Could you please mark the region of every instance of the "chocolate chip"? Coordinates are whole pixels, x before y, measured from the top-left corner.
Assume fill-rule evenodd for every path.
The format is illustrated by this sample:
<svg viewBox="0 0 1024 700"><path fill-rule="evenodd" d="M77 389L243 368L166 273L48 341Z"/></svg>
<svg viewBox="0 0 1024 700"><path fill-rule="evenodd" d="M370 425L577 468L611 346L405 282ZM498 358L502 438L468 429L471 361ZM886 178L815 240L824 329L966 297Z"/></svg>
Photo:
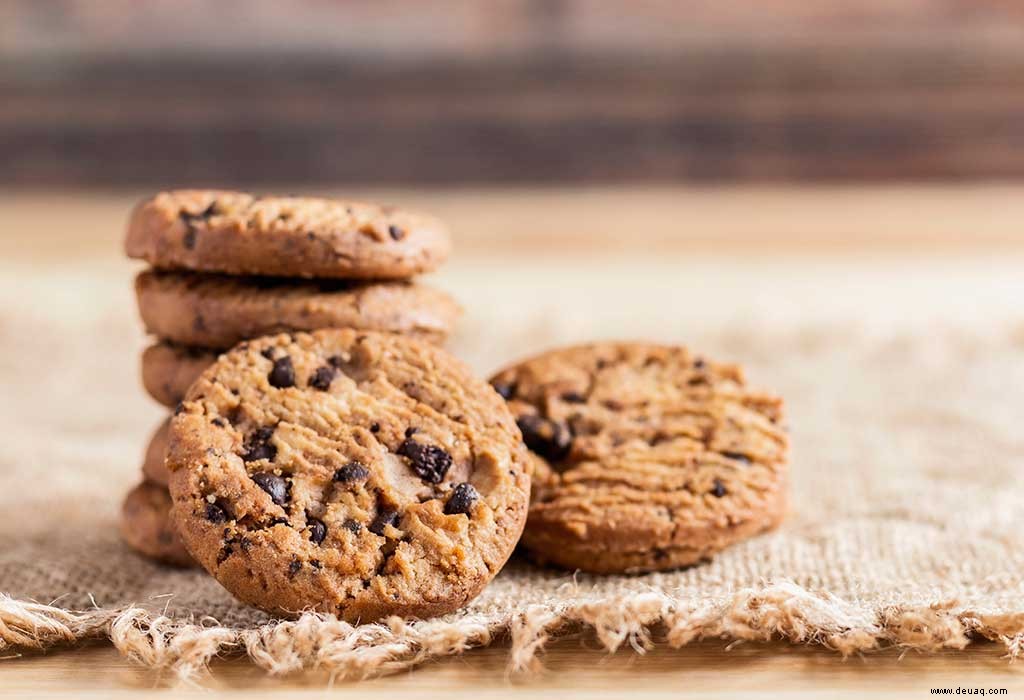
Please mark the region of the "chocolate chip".
<svg viewBox="0 0 1024 700"><path fill-rule="evenodd" d="M285 478L270 472L258 472L251 476L252 480L271 497L272 501L278 505L284 505L288 500L288 484Z"/></svg>
<svg viewBox="0 0 1024 700"><path fill-rule="evenodd" d="M404 230L399 227L391 224L388 228L388 231L391 238L396 241L402 240L405 237L406 233Z"/></svg>
<svg viewBox="0 0 1024 700"><path fill-rule="evenodd" d="M698 356L693 362L693 367L696 369L702 369L707 365L704 359Z"/></svg>
<svg viewBox="0 0 1024 700"><path fill-rule="evenodd" d="M206 503L204 515L207 520L213 523L224 523L229 519L225 509L214 503Z"/></svg>
<svg viewBox="0 0 1024 700"><path fill-rule="evenodd" d="M309 518L307 521L310 532L310 540L313 544L320 545L326 537L327 533L327 526L321 521L314 518Z"/></svg>
<svg viewBox="0 0 1024 700"><path fill-rule="evenodd" d="M390 525L394 526L398 521L398 512L394 510L381 510L367 528L371 532L377 535L383 535L386 526Z"/></svg>
<svg viewBox="0 0 1024 700"><path fill-rule="evenodd" d="M295 372L291 357L286 355L274 361L273 367L271 371L268 375L268 380L271 386L278 388L285 388L295 386Z"/></svg>
<svg viewBox="0 0 1024 700"><path fill-rule="evenodd" d="M362 529L362 525L354 520L352 519L348 519L343 523L342 527L354 534L358 534Z"/></svg>
<svg viewBox="0 0 1024 700"><path fill-rule="evenodd" d="M561 397L562 400L568 403L584 403L586 400L586 398L578 392L571 391L562 394Z"/></svg>
<svg viewBox="0 0 1024 700"><path fill-rule="evenodd" d="M334 367L328 366L324 366L315 370L309 381L309 387L323 391L329 389L331 383L336 375L337 371Z"/></svg>
<svg viewBox="0 0 1024 700"><path fill-rule="evenodd" d="M469 515L472 507L479 497L479 492L470 484L465 482L457 485L453 488L449 497L444 507L444 513L448 515L457 514L464 514Z"/></svg>
<svg viewBox="0 0 1024 700"><path fill-rule="evenodd" d="M410 438L418 432L418 428L414 427L408 427L404 432L405 438Z"/></svg>
<svg viewBox="0 0 1024 700"><path fill-rule="evenodd" d="M375 434L379 432L381 428L380 424L376 422L375 422L371 424L369 429L371 433Z"/></svg>
<svg viewBox="0 0 1024 700"><path fill-rule="evenodd" d="M322 563L321 561L316 559L312 559L309 563L313 568L320 569L322 568Z"/></svg>
<svg viewBox="0 0 1024 700"><path fill-rule="evenodd" d="M301 561L296 558L291 561L288 568L288 572L289 578L293 578L301 569L302 565Z"/></svg>
<svg viewBox="0 0 1024 700"><path fill-rule="evenodd" d="M517 388L516 384L512 382L497 382L492 385L496 392L505 400L511 400L515 395Z"/></svg>
<svg viewBox="0 0 1024 700"><path fill-rule="evenodd" d="M742 453L730 451L722 451L722 455L727 458L749 464L751 460L748 456Z"/></svg>
<svg viewBox="0 0 1024 700"><path fill-rule="evenodd" d="M713 487L710 493L716 497L720 498L724 496L728 493L722 481L716 478L713 483Z"/></svg>
<svg viewBox="0 0 1024 700"><path fill-rule="evenodd" d="M197 214L193 214L183 211L181 213L181 217L187 221L195 222L207 220L214 215L220 213L219 203L215 201L209 204L205 209Z"/></svg>
<svg viewBox="0 0 1024 700"><path fill-rule="evenodd" d="M365 480L369 475L367 468L362 464L354 460L340 468L334 473L333 480L337 482L345 483Z"/></svg>
<svg viewBox="0 0 1024 700"><path fill-rule="evenodd" d="M216 426L222 428L226 427L226 423L221 417L216 417L211 420L211 423Z"/></svg>
<svg viewBox="0 0 1024 700"><path fill-rule="evenodd" d="M327 359L328 364L338 369L344 368L345 363L344 358L338 355L334 355Z"/></svg>
<svg viewBox="0 0 1024 700"><path fill-rule="evenodd" d="M269 360L274 360L275 348L271 347L266 347L259 352L265 358Z"/></svg>
<svg viewBox="0 0 1024 700"><path fill-rule="evenodd" d="M442 482L452 463L452 456L441 448L433 445L426 445L418 443L410 437L405 439L401 444L397 452L409 460L411 468L423 481L436 484Z"/></svg>
<svg viewBox="0 0 1024 700"><path fill-rule="evenodd" d="M524 442L530 450L551 461L559 461L568 456L571 447L572 437L569 431L565 426L539 416L526 414L519 417L516 422L522 433Z"/></svg>
<svg viewBox="0 0 1024 700"><path fill-rule="evenodd" d="M242 457L244 461L249 462L263 460L273 461L276 456L277 448L270 441L274 432L274 427L261 427L249 435L244 446L245 451Z"/></svg>
<svg viewBox="0 0 1024 700"><path fill-rule="evenodd" d="M186 232L183 238L183 243L186 249L191 250L195 247L197 235L196 224L207 220L218 211L216 201L201 212L196 214L183 210L179 212L179 217L183 222L187 228Z"/></svg>

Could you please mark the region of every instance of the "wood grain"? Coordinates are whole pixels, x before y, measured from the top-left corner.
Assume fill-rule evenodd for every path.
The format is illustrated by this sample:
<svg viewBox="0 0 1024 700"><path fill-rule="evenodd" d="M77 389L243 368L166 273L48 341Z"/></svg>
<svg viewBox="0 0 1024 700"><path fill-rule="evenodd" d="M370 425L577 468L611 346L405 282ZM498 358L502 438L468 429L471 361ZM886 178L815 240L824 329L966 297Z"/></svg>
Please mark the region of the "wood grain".
<svg viewBox="0 0 1024 700"><path fill-rule="evenodd" d="M900 2L735 3L560 0L418 3L251 3L245 13L210 0L176 4L67 1L55 5L18 0L0 5L0 149L0 183L121 184L319 182L381 183L755 181L983 178L1024 175L1021 144L1024 102L1024 14L1012 2L956 0Z"/></svg>
<svg viewBox="0 0 1024 700"><path fill-rule="evenodd" d="M590 259L623 254L835 255L862 252L949 254L1024 250L1024 184L932 185L653 187L362 188L339 186L316 188L277 184L259 191L316 193L396 203L436 214L452 227L457 257L519 254L540 261L556 258ZM128 213L134 202L152 192L138 189L100 192L0 191L0 253L8 260L45 261L72 260L79 256L119 258Z"/></svg>
<svg viewBox="0 0 1024 700"><path fill-rule="evenodd" d="M412 672L366 681L337 681L315 671L279 679L269 678L260 670L240 660L218 660L193 688L124 660L112 649L101 646L0 661L0 693L25 698L52 696L73 697L123 697L169 687L207 697L291 697L297 694L315 694L331 687L336 693L358 693L360 698L424 697L446 700L486 697L565 697L568 692L592 696L678 697L763 698L806 694L841 698L886 697L925 697L932 687L1007 688L1009 698L1024 689L1024 670L1003 658L1002 647L984 642L966 651L944 651L933 655L903 654L897 649L846 659L823 648L754 643L730 646L713 640L695 643L679 651L660 646L641 656L627 650L611 655L598 651L595 640L577 637L558 641L544 654L544 668L537 675L507 674L507 649L502 645L471 651L460 657L426 665Z"/></svg>

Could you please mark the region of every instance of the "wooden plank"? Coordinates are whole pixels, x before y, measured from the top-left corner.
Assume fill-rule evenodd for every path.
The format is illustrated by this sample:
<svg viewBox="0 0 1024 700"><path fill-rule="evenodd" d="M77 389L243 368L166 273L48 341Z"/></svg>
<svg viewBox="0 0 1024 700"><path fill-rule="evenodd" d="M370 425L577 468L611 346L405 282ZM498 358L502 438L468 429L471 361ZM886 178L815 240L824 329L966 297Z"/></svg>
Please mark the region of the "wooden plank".
<svg viewBox="0 0 1024 700"><path fill-rule="evenodd" d="M983 642L965 651L950 650L933 654L907 653L893 649L843 660L834 652L817 647L754 643L730 646L715 640L697 642L679 651L660 646L642 656L625 649L611 656L600 650L594 639L576 637L552 643L543 657L543 668L533 674L509 674L507 666L507 646L500 644L422 666L414 671L366 681L334 680L316 671L279 678L268 677L263 671L240 659L217 660L192 688L178 685L172 677L131 664L110 647L100 646L38 654L0 661L0 691L22 698L47 697L116 697L149 695L164 687L178 687L177 694L255 699L317 693L330 687L337 693L358 693L361 698L423 697L447 700L487 697L565 697L566 693L605 697L671 697L766 698L804 694L842 698L903 698L929 695L931 687L1007 689L1009 698L1024 689L1024 671L1008 662L1002 646Z"/></svg>
<svg viewBox="0 0 1024 700"><path fill-rule="evenodd" d="M201 0L174 11L148 4L62 3L58 11L22 0L0 7L0 183L97 185L174 183L259 184L282 181L368 183L787 181L1019 177L1024 173L1024 14L1012 4L996 2L818 3L777 2L720 7L715 3L553 1L423 5L405 2L289 5L287 13L261 2L244 15Z"/></svg>
<svg viewBox="0 0 1024 700"><path fill-rule="evenodd" d="M513 255L540 261L593 259L612 254L667 255L669 260L702 253L747 258L769 255L840 255L881 253L946 254L1024 251L1024 185L817 186L474 188L313 188L279 183L264 191L312 193L389 202L434 213L450 224L455 240L455 261ZM60 192L38 191L0 192L0 208L4 223L0 251L5 260L42 262L86 256L116 259L120 256L125 223L134 202L151 191Z"/></svg>

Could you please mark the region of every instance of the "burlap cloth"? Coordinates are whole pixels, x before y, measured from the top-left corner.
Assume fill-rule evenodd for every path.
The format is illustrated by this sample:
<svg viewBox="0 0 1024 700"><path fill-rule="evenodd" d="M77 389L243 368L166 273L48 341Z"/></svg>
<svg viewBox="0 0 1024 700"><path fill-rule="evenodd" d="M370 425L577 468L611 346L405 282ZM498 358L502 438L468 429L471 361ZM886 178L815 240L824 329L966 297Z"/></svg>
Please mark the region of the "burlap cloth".
<svg viewBox="0 0 1024 700"><path fill-rule="evenodd" d="M662 285L592 274L586 280L542 272L529 284L483 270L453 271L449 279L470 310L454 349L484 373L515 356L562 341L619 335L682 340L713 356L745 362L754 383L777 390L787 398L794 446L791 514L782 530L736 546L706 565L667 574L600 577L536 568L517 557L468 608L442 619L353 626L313 615L281 623L237 603L205 573L160 567L135 556L119 541L115 526L121 495L136 478L145 438L162 415L137 384L137 355L143 341L133 309L129 267L112 263L61 269L6 266L0 282L0 381L3 388L0 452L0 647L8 656L23 647L47 648L86 638L108 638L124 653L147 665L170 667L184 676L202 668L214 654L243 654L273 673L317 666L347 677L388 672L509 636L513 669L529 668L548 637L590 626L607 649L662 643L679 646L699 637L814 641L847 653L896 644L919 649L960 648L980 637L1000 640L1014 657L1024 645L1024 334L1014 323L960 327L956 319L873 330L858 319L793 313L793 323L781 324L755 310L780 307L780 300L751 305L747 315L725 311L740 299L714 294L714 273L700 284L664 269ZM814 290L794 291L788 301L795 308L814 303ZM694 285L704 289L698 315L693 310ZM864 307L884 308L884 294Z"/></svg>

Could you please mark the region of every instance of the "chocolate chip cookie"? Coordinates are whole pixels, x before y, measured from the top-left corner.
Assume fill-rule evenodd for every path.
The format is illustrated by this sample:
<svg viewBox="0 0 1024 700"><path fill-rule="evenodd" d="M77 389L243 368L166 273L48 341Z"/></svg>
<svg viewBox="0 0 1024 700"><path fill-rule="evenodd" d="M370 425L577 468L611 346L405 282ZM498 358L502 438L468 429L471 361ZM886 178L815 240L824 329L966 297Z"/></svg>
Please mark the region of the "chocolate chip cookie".
<svg viewBox="0 0 1024 700"><path fill-rule="evenodd" d="M359 279L398 279L433 270L445 260L450 250L450 236L445 226L434 217L370 203L303 197L260 197L241 192L210 190L166 191L138 204L130 216L124 249L129 257L143 259L159 269L183 269L243 275Z"/></svg>
<svg viewBox="0 0 1024 700"><path fill-rule="evenodd" d="M121 535L125 542L134 549L145 556L160 562L185 567L196 565L179 538L170 519L171 500L166 488L149 482L142 482L127 494L123 503L120 524Z"/></svg>
<svg viewBox="0 0 1024 700"><path fill-rule="evenodd" d="M166 342L158 342L143 350L141 361L141 375L143 386L152 398L164 406L174 407L181 401L190 385L195 381L205 368L211 365L217 358L219 351L191 346L184 346Z"/></svg>
<svg viewBox="0 0 1024 700"><path fill-rule="evenodd" d="M602 573L662 570L697 563L733 543L777 525L784 513L788 438L782 426L782 399L748 388L740 367L712 362L682 348L638 343L600 343L550 351L497 373L490 382L509 403L526 444L536 458L533 493L523 544L537 559L570 568Z"/></svg>
<svg viewBox="0 0 1024 700"><path fill-rule="evenodd" d="M279 615L311 608L353 621L368 621L391 615L425 617L451 612L475 596L502 567L522 533L529 497L528 456L507 406L492 388L472 375L462 363L432 345L403 336L342 329L280 335L243 343L224 355L194 383L172 421L167 461L175 520L186 546L203 566L240 600Z"/></svg>
<svg viewBox="0 0 1024 700"><path fill-rule="evenodd" d="M459 305L443 292L424 285L405 282L357 283L332 280L303 281L272 278L240 278L221 275L147 270L136 277L136 294L143 322L149 332L178 344L214 348L228 348L242 340L284 331L345 327L407 334L433 342L442 342L450 332L461 312Z"/></svg>
<svg viewBox="0 0 1024 700"><path fill-rule="evenodd" d="M165 457L168 443L170 418L164 420L152 435L146 449L142 469L145 479L149 482L166 487L169 482L169 473L165 464Z"/></svg>

